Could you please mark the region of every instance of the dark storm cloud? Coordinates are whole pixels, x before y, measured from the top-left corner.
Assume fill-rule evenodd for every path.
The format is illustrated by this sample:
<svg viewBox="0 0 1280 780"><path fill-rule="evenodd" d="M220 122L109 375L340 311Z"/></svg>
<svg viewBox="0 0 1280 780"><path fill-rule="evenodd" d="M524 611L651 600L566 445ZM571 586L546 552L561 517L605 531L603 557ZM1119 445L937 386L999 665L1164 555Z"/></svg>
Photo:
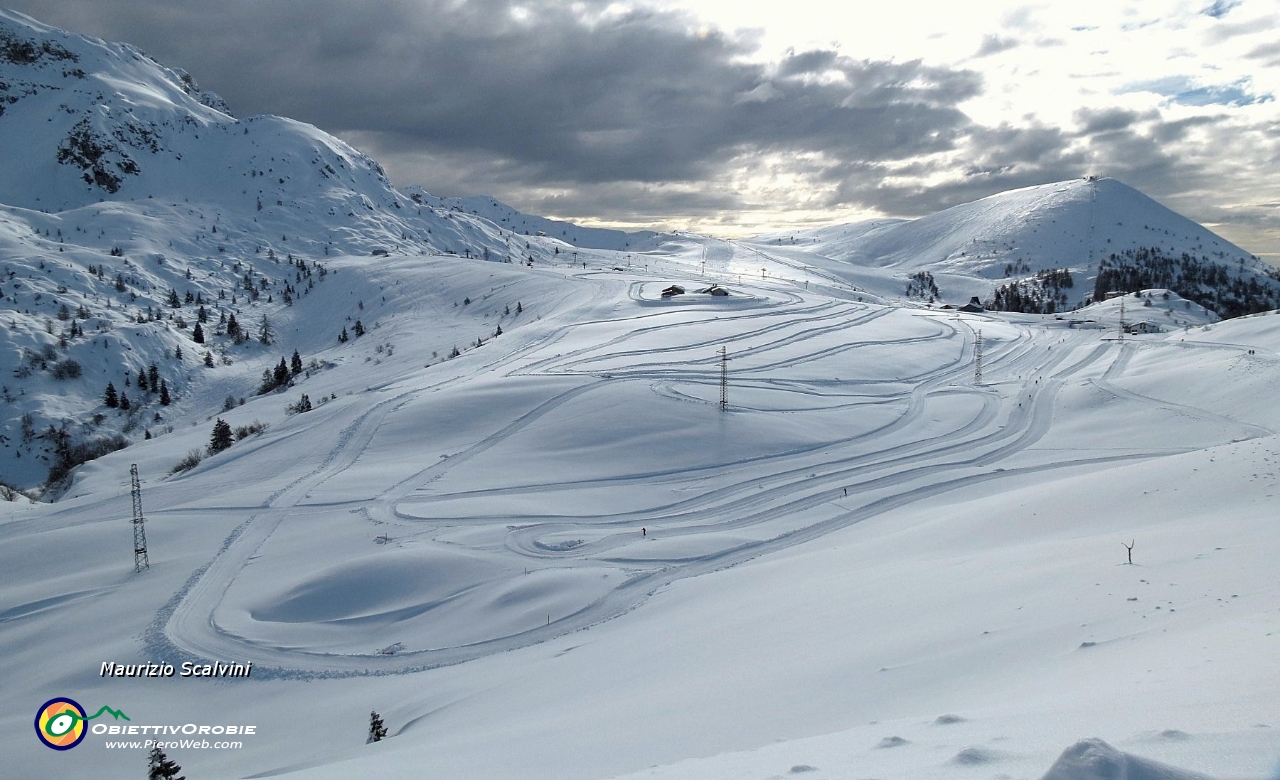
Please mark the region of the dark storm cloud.
<svg viewBox="0 0 1280 780"><path fill-rule="evenodd" d="M1116 108L1106 109L1081 109L1075 112L1074 117L1076 121L1081 127L1080 132L1085 135L1095 135L1124 130L1143 119L1151 120L1157 116L1154 112L1141 115L1134 111Z"/></svg>
<svg viewBox="0 0 1280 780"><path fill-rule="evenodd" d="M920 216L1011 189L1078 177L1088 172L1090 162L1088 153L1074 143L1075 135L1058 128L1039 124L1028 127L1014 127L1007 124L992 128L975 127L965 140L958 178L953 178L941 185L926 187L910 183L911 179L939 171L954 171L952 164L937 163L935 170L917 169L904 176L889 176L890 171L878 164L859 171L842 171L843 177L832 205L877 205L892 215Z"/></svg>
<svg viewBox="0 0 1280 780"><path fill-rule="evenodd" d="M1272 14L1266 16L1237 22L1216 21L1204 33L1205 39L1213 43L1221 43L1237 37L1246 36L1254 36L1261 32L1274 29L1280 22L1280 15Z"/></svg>
<svg viewBox="0 0 1280 780"><path fill-rule="evenodd" d="M1077 111L1073 128L1063 128L1036 123L1029 126L974 127L961 142L957 160L936 160L903 168L873 161L836 166L825 173L836 189L828 205L873 207L896 216L920 216L1011 189L1071 179L1091 174L1115 177L1159 199L1176 204L1185 193L1209 191L1218 177L1198 156L1180 154L1179 146L1193 129L1221 125L1224 117L1198 117L1165 122L1157 112L1136 112L1116 108ZM935 173L951 174L943 184L926 187L916 183Z"/></svg>
<svg viewBox="0 0 1280 780"><path fill-rule="evenodd" d="M837 67L839 56L837 52L829 50L815 50L796 54L791 51L777 69L778 75L783 78L808 74L819 74Z"/></svg>
<svg viewBox="0 0 1280 780"><path fill-rule="evenodd" d="M510 3L493 0L383 0L367 3L327 0L222 3L115 0L18 3L23 10L75 29L137 43L162 62L187 68L203 86L221 93L239 114L269 112L299 118L346 137L359 136L375 156L384 157L397 181L406 160L414 154L451 154L455 160L500 158L528 184L685 181L702 179L745 151L898 159L948 148L969 122L955 105L981 91L980 77L971 72L906 63L855 60L828 50L787 56L774 70L744 60L752 44L718 31L699 31L690 17L647 9L607 14L604 0L575 3L533 0L523 21L512 15Z"/></svg>
<svg viewBox="0 0 1280 780"><path fill-rule="evenodd" d="M1263 60L1266 67L1280 67L1280 41L1274 41L1274 42L1263 44L1257 46L1246 54L1248 58Z"/></svg>
<svg viewBox="0 0 1280 780"><path fill-rule="evenodd" d="M975 56L982 57L993 55L1018 47L1020 43L1016 38L1004 37L992 34L984 36L978 51Z"/></svg>
<svg viewBox="0 0 1280 780"><path fill-rule="evenodd" d="M1184 140L1192 129L1204 127L1214 127L1223 124L1226 117L1221 115L1215 116L1200 116L1158 123L1152 129L1151 134L1154 141L1159 144L1172 144Z"/></svg>
<svg viewBox="0 0 1280 780"><path fill-rule="evenodd" d="M744 201L738 193L725 190L692 189L660 184L656 185L633 182L609 182L560 194L536 196L531 200L533 212L543 214L589 214L607 205L609 219L637 225L679 227L693 218L701 222L722 220L726 216L762 206Z"/></svg>
<svg viewBox="0 0 1280 780"><path fill-rule="evenodd" d="M221 93L240 117L267 112L301 119L339 135L381 161L400 185L419 184L440 195L491 194L529 212L647 225L732 224L744 214L855 207L895 216L918 216L1013 188L1095 174L1115 176L1158 198L1213 188L1205 154L1180 154L1214 123L1239 130L1242 146L1277 137L1274 128L1241 128L1224 117L1164 121L1158 112L1140 113L1102 106L1076 112L1071 127L1040 124L981 126L959 108L982 91L982 78L973 70L858 59L832 48L790 52L771 64L754 62L755 39L712 29L678 12L611 9L607 0L529 0L522 17L500 0L227 0L9 0L16 9L68 30L134 43L165 64L187 69L206 88ZM1236 106L1267 99L1242 82L1206 88L1174 77L1156 84L1131 85L1184 104ZM1010 14L1004 29L1030 30L1035 22L1030 6ZM1019 44L1015 39L988 35L979 51L989 55ZM1260 61L1276 61L1280 51L1264 43L1249 53ZM1214 21L1214 34L1228 35L1230 24Z"/></svg>

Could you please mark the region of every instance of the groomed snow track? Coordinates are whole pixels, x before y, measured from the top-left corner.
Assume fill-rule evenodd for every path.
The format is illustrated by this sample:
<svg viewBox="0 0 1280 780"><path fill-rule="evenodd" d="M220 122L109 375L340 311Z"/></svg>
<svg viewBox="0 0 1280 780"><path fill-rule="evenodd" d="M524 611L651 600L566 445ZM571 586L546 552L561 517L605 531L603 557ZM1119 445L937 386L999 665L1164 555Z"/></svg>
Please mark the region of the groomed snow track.
<svg viewBox="0 0 1280 780"><path fill-rule="evenodd" d="M974 321L947 314L857 304L792 289L768 291L726 309L713 304L659 308L656 283L594 281L584 276L599 296L619 296L618 317L575 321L573 312L549 323L538 338L487 348L483 365L408 388L372 390L384 396L344 425L321 462L274 493L228 536L218 553L157 614L145 636L149 657L159 660L211 659L254 663L254 679L403 674L463 662L552 639L624 615L671 582L710 573L820 538L906 505L976 484L1058 470L1094 468L1172 453L1168 449L1081 453L1031 449L1053 431L1057 399L1065 387L1095 386L1124 401L1213 422L1228 429L1224 442L1271 433L1215 414L1117 388L1133 347L1101 339L1096 331L1044 330L1033 324L999 323L1003 336L988 340L983 386L973 385ZM496 373L512 383L555 380L549 395L456 453L429 463L385 490L351 501L365 518L397 528L431 531L443 523L430 507L462 502L479 510L447 520L448 527L506 527L502 556L535 567L622 569L627 575L596 599L541 625L454 646L404 649L393 654L317 652L236 634L218 623L218 607L241 573L280 526L308 513L308 493L355 464L396 415L433 392ZM531 426L613 387L638 388L671 404L697 404L712 417L719 374L713 352L723 344L734 358L734 393L755 389L762 393L725 413L718 424L730 426L752 414L788 414L760 399L803 396L808 408L882 412L888 421L850 436L695 466L449 490L448 478L453 471L504 446ZM705 484L690 495L606 515L532 511L515 523L509 514L482 511L491 498L518 499L535 508L546 495L673 482ZM862 354L885 349L925 349L931 364L909 376L859 371ZM660 528L664 540L700 540L696 553L649 551L638 527ZM841 362L846 378L820 376L834 362Z"/></svg>

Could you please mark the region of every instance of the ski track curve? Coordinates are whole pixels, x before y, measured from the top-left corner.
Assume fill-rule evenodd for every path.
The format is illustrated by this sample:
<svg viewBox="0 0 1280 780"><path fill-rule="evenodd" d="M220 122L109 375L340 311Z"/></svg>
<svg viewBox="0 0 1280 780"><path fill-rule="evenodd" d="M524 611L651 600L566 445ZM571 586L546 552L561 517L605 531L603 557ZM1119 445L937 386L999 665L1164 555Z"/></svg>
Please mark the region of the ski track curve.
<svg viewBox="0 0 1280 780"><path fill-rule="evenodd" d="M974 334L935 319L936 331L893 341L898 344L938 340L958 341L957 356L914 377L880 382L845 382L842 397L904 407L897 417L879 428L834 442L702 467L415 497L415 502L546 492L644 482L679 475L729 476L729 481L699 495L642 510L624 511L593 522L568 522L562 517L511 528L504 549L524 558L633 569L624 583L570 614L542 626L465 645L382 655L325 653L277 647L233 634L216 625L216 609L238 574L284 521L305 510L308 491L349 467L367 449L388 417L424 393L467 379L462 372L430 386L409 389L377 402L342 429L319 465L272 493L260 508L230 533L212 560L195 572L153 619L142 640L153 658L176 662L211 658L255 663L256 679L334 677L414 673L544 642L625 615L667 585L684 578L701 576L804 543L912 503L986 481L1167 455L1167 450L1060 459L1049 463L992 468L1032 446L1051 430L1057 394L1068 381L1089 382L1124 399L1265 434L1263 429L1201 410L1136 394L1110 384L1126 367L1132 350L1122 346L1102 376L1087 376L1113 347L1076 333L1048 349L1036 344L1031 327L1015 326L1016 335L987 356L987 382L978 388L967 383ZM620 318L646 324L608 341L554 355L546 354L575 329L616 320L566 323L483 364L510 377L577 377L581 382L563 389L453 456L430 464L362 502L369 518L402 524L426 521L398 510L398 503L455 468L495 447L554 410L614 381L709 384L719 380L703 355L684 356L728 341L757 356L885 317L895 310L827 300L816 303L788 290L781 301L763 301L751 309L721 310L721 321L750 327L725 338L706 338L656 350L630 348L626 342L699 324L674 316L691 308L633 314ZM761 538L698 555L636 558L625 554L638 521L663 524L665 536L688 536L753 527L769 530ZM950 394L974 395L981 406L942 438L927 435L873 451L846 454L849 447L887 435L909 435L932 401ZM858 347L866 343L819 348L752 367L758 376L743 381L786 382L766 375ZM568 531L601 532L600 538L565 550L542 541L543 536ZM786 527L787 520L823 504L838 507L837 515ZM624 361L644 356L664 368L597 368L604 361ZM776 463L785 466L760 477L732 478L737 471ZM912 385L909 390L864 395L875 385ZM770 322L789 306L799 306L799 317ZM641 302L644 283L631 283L626 294ZM490 523L497 516L477 516L452 523Z"/></svg>

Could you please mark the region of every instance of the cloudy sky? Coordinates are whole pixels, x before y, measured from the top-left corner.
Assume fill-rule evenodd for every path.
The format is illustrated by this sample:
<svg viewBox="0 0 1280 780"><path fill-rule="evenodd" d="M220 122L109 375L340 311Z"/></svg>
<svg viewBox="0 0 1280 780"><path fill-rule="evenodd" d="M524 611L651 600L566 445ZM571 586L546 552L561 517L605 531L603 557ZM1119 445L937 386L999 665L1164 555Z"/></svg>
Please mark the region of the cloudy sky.
<svg viewBox="0 0 1280 780"><path fill-rule="evenodd" d="M674 227L731 235L880 216L917 216L1010 188L1095 174L1115 176L1275 263L1280 261L1280 7L1278 0L1081 0L1044 2L885 0L873 3L820 0L526 0L0 0L49 24L136 45L161 62L189 70L203 87L220 93L240 116L269 112L304 120L342 137L381 161L397 185L419 184L440 195L492 194L527 212L626 227Z"/></svg>

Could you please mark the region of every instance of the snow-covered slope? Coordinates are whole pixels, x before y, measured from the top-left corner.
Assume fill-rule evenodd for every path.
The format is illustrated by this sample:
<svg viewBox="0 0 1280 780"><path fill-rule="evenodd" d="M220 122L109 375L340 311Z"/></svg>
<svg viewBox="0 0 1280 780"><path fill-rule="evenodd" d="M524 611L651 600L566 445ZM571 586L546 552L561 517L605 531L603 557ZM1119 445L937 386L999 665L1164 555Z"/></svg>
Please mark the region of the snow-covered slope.
<svg viewBox="0 0 1280 780"><path fill-rule="evenodd" d="M1140 290L1132 295L1118 296L1082 307L1064 316L1073 322L1109 328L1118 328L1124 324L1127 333L1158 333L1190 328L1218 322L1220 318L1213 312L1168 290L1160 289Z"/></svg>
<svg viewBox="0 0 1280 780"><path fill-rule="evenodd" d="M1153 250L1175 262L1185 256L1222 270L1230 279L1204 281L1192 278L1186 291L1201 290L1207 303L1221 303L1219 314L1238 314L1224 310L1236 279L1261 284L1269 296L1264 308L1273 308L1280 297L1280 274L1254 256L1115 179L1093 177L1008 191L911 221L873 221L757 238L755 243L767 248L799 250L814 256L892 273L904 288L913 273L928 272L935 278L944 300L961 304L974 295L987 300L999 285L1033 281L1036 274L1065 268L1073 277L1073 286L1059 291L1065 299L1056 308L1071 308L1094 296L1097 279L1104 266L1116 267L1135 265L1128 253ZM1129 292L1160 285L1165 279L1144 279L1118 288ZM1170 282L1191 275L1174 271Z"/></svg>
<svg viewBox="0 0 1280 780"><path fill-rule="evenodd" d="M190 75L166 68L132 47L58 31L15 12L0 10L0 170L0 204L30 210L62 214L105 201L131 205L134 211L168 221L180 219L187 229L180 249L189 252L242 252L259 246L318 255L328 252L367 254L373 250L513 253L490 222L423 208L394 189L378 163L316 127L270 115L236 120L220 97L199 90ZM199 206L198 219L179 207Z"/></svg>
<svg viewBox="0 0 1280 780"><path fill-rule="evenodd" d="M585 227L569 222L521 213L510 206L489 197L480 196L447 198L434 196L421 187L411 186L404 191L417 203L429 205L438 210L476 215L515 233L527 236L545 235L576 247L624 251L642 251L652 247L661 234L650 231L627 232L602 228Z"/></svg>
<svg viewBox="0 0 1280 780"><path fill-rule="evenodd" d="M106 748L103 734L60 756L34 741L30 712L55 694L125 710L135 724L244 723L259 727L237 750L168 749L190 776L339 778L431 772L443 777L600 778L887 777L962 780L975 772L1039 778L1069 744L1099 736L1133 767L1174 766L1220 778L1263 778L1280 757L1272 691L1280 591L1273 573L1278 416L1267 392L1280 378L1275 314L1124 339L1050 318L886 307L771 278L734 284L732 296L660 296L669 275L412 258L334 258L311 317L281 324L281 340L311 344L321 366L290 389L217 413L218 385L191 391L189 424L86 465L61 503L0 509L0 651L13 675L0 740L12 772L133 777L144 752ZM102 678L102 662L253 661L249 680ZM206 444L215 413L237 426L268 426L181 475L168 474L177 460ZM152 569L131 574L128 464L140 467ZM347 321L360 315L370 330L344 344L306 341ZM718 410L720 345L729 348L729 412ZM391 739L364 745L370 709L386 718ZM985 339L983 382L973 382L976 330ZM304 392L316 403L309 413L284 412Z"/></svg>
<svg viewBox="0 0 1280 780"><path fill-rule="evenodd" d="M235 119L221 98L199 90L191 76L163 67L134 48L59 31L12 11L0 10L0 305L6 330L0 349L6 403L0 421L0 481L28 489L42 483L58 458L54 432L64 441L102 446L162 432L176 410L133 407L125 414L101 404L108 383L125 392L136 369L155 365L173 394L181 397L199 376L215 374L253 353L253 343L237 345L222 325L234 314L256 340L262 323L310 317L309 297L327 260L342 254L429 256L447 254L507 262L554 259L562 243L522 236L474 215L420 205L392 188L378 163L315 127L275 116ZM195 342L194 327L199 311L209 318L205 343ZM245 378L237 396L251 391L257 371ZM318 333L311 346L332 341L337 332ZM308 349L302 342L273 347L277 350ZM205 353L213 353L216 368L205 366ZM134 402L148 396L129 391Z"/></svg>

